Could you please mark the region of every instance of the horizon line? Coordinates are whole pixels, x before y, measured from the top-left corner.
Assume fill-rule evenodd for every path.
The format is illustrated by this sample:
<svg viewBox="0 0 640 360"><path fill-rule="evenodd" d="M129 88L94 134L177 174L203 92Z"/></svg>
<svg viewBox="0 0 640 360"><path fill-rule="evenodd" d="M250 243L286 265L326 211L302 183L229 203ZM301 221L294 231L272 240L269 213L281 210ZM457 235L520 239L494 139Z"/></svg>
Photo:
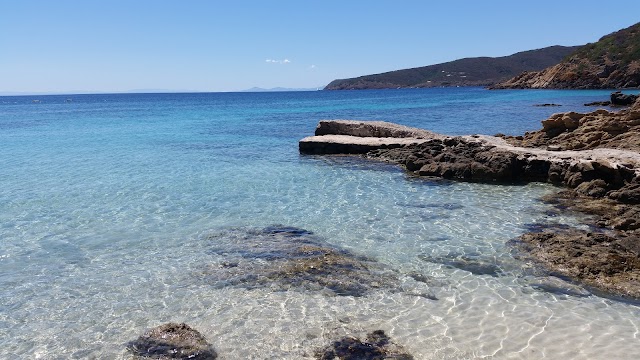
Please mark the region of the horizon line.
<svg viewBox="0 0 640 360"><path fill-rule="evenodd" d="M224 93L260 92L294 92L317 91L324 90L324 85L323 87L309 88L281 88L283 87L266 88L254 87L249 89L239 90L218 91L208 90L181 90L159 89L141 89L117 91L72 91L50 92L26 91L22 92L6 91L0 91L0 96L45 96L98 95L138 94L171 94Z"/></svg>

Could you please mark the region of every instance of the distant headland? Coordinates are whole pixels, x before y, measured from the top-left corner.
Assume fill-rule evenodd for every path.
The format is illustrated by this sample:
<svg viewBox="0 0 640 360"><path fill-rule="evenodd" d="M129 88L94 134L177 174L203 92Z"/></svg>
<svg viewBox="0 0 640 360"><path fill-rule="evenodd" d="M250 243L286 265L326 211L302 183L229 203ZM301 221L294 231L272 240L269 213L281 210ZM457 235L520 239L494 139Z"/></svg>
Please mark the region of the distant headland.
<svg viewBox="0 0 640 360"><path fill-rule="evenodd" d="M489 86L513 77L525 71L541 70L558 62L578 49L579 47L552 46L546 48L521 52L509 56L499 57L482 57L466 58L444 63L421 67L399 70L378 74L362 76L354 78L334 80L326 86L324 90L351 90L374 89L420 88L468 86Z"/></svg>
<svg viewBox="0 0 640 360"><path fill-rule="evenodd" d="M469 86L485 86L491 89L613 89L640 88L640 23L637 24L602 37L599 41L582 46L565 47L556 46L516 53L509 56L492 58L488 57L467 58L445 63L352 78L334 80L326 86L324 90L347 90L444 87Z"/></svg>

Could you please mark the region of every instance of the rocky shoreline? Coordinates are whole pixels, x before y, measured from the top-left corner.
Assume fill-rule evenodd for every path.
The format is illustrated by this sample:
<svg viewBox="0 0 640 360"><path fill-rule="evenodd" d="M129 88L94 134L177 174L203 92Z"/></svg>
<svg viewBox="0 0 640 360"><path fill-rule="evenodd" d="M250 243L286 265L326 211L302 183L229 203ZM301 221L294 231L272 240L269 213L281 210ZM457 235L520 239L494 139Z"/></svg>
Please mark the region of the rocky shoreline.
<svg viewBox="0 0 640 360"><path fill-rule="evenodd" d="M570 279L602 293L640 300L640 99L629 108L614 112L600 109L586 114L572 112L555 114L543 122L541 130L514 137L502 135L492 136L478 135L451 137L383 122L346 121L321 121L315 136L300 140L300 152L306 154L359 154L368 158L396 163L418 176L491 183L547 182L566 188L547 200L563 210L567 209L592 215L589 230L551 228L542 226L535 232L525 234L511 242L515 249L553 273Z"/></svg>

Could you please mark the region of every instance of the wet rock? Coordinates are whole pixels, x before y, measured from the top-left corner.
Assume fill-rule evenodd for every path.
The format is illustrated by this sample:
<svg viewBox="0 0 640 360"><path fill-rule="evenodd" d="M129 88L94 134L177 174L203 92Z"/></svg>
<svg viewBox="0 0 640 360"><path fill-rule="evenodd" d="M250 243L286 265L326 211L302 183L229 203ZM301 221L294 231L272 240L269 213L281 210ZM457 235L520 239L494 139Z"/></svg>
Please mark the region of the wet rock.
<svg viewBox="0 0 640 360"><path fill-rule="evenodd" d="M363 154L378 149L387 149L400 148L409 145L423 142L426 140L411 138L385 138L363 137L344 135L325 135L321 136L313 136L304 138L299 141L299 153L313 155L336 154Z"/></svg>
<svg viewBox="0 0 640 360"><path fill-rule="evenodd" d="M534 223L528 223L524 224L524 228L528 231L527 232L533 233L542 232L546 229L552 227L556 228L557 229L569 229L570 227L569 225L543 222L538 222Z"/></svg>
<svg viewBox="0 0 640 360"><path fill-rule="evenodd" d="M293 227L279 226L270 226L263 229L236 228L207 236L207 241L211 242L211 253L221 258L206 268L199 274L209 283L216 287L235 286L249 289L260 288L268 288L278 291L292 290L321 291L327 294L341 296L366 296L370 291L384 290L417 294L429 293L428 288L425 284L417 284L415 289L406 289L401 286L398 273L373 260L330 245L309 231Z"/></svg>
<svg viewBox="0 0 640 360"><path fill-rule="evenodd" d="M369 158L395 162L402 164L409 170L421 176L442 178L455 180L510 183L523 181L546 180L549 163L541 162L535 159L530 162L514 153L506 151L496 150L494 146L485 144L478 141L473 141L460 137L456 137L443 140L437 139L428 141L424 143L399 149L374 151L367 154Z"/></svg>
<svg viewBox="0 0 640 360"><path fill-rule="evenodd" d="M612 199L611 195L603 198L586 196L579 189L582 185L574 190L564 190L555 194L543 197L544 201L554 205L563 211L569 210L595 216L593 221L589 224L596 227L606 228L624 231L637 231L640 227L640 204L636 203L625 203Z"/></svg>
<svg viewBox="0 0 640 360"><path fill-rule="evenodd" d="M578 194L585 195L591 197L600 197L604 196L607 192L608 185L604 180L600 179L596 179L588 182L583 182L576 186L575 190Z"/></svg>
<svg viewBox="0 0 640 360"><path fill-rule="evenodd" d="M634 103L638 98L638 95L628 94L623 94L623 93L619 91L611 94L610 98L613 105L630 105Z"/></svg>
<svg viewBox="0 0 640 360"><path fill-rule="evenodd" d="M538 104L532 105L535 107L559 107L563 105L552 103L545 103L543 104Z"/></svg>
<svg viewBox="0 0 640 360"><path fill-rule="evenodd" d="M355 337L348 336L333 342L331 345L316 352L316 358L320 360L330 360L334 359L345 360L382 360L386 359L405 360L414 360L413 356L407 353L398 345L393 343L383 330L377 330L367 334L365 341L363 341Z"/></svg>
<svg viewBox="0 0 640 360"><path fill-rule="evenodd" d="M630 204L640 204L640 183L636 182L626 184L621 188L611 192L609 195L609 197L620 202Z"/></svg>
<svg viewBox="0 0 640 360"><path fill-rule="evenodd" d="M217 353L202 335L196 330L183 323L179 324L175 323L167 323L149 330L137 339L127 344L127 349L134 359L175 359L212 360L217 358Z"/></svg>
<svg viewBox="0 0 640 360"><path fill-rule="evenodd" d="M611 104L611 102L609 101L594 101L596 102L585 103L584 106L610 106Z"/></svg>
<svg viewBox="0 0 640 360"><path fill-rule="evenodd" d="M550 228L542 232L523 234L514 244L540 264L552 272L569 278L577 282L606 293L640 299L640 235L620 234L614 237L601 233L573 229L567 230L558 230Z"/></svg>

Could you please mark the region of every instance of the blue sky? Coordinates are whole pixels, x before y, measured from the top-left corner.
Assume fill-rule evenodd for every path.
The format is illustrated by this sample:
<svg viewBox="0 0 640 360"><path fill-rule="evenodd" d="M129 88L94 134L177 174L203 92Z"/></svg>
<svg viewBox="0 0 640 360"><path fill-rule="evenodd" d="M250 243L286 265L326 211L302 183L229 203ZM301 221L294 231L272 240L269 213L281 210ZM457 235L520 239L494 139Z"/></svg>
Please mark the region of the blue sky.
<svg viewBox="0 0 640 360"><path fill-rule="evenodd" d="M0 92L48 93L53 92L113 92L155 89L175 91L236 91L254 87L316 88L324 86L331 80L445 62L465 57L509 55L516 52L554 45L577 45L596 41L602 36L640 21L640 0L619 1L614 5L600 1L488 1L347 1L322 0L272 1L128 0L90 1L60 0L56 1L0 0Z"/></svg>

